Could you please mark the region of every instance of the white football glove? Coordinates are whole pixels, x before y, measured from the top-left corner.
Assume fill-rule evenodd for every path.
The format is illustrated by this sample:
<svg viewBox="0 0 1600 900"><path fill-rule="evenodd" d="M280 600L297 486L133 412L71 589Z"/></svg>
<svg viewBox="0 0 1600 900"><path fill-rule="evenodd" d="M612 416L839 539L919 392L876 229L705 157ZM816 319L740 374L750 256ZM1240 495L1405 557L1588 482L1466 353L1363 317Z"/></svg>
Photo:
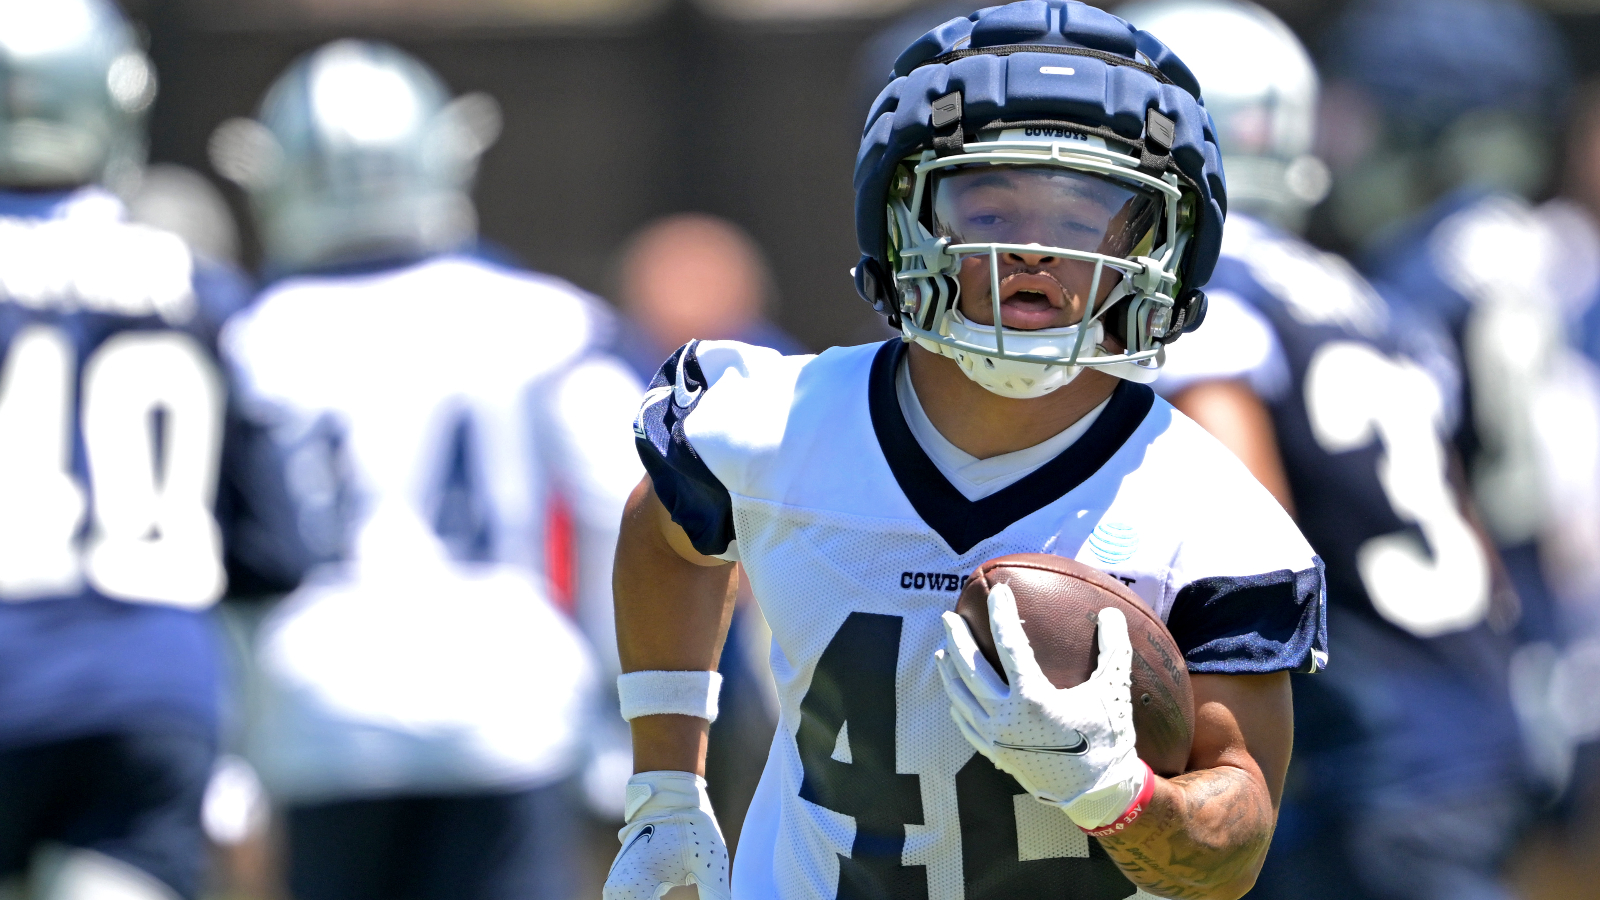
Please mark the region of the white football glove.
<svg viewBox="0 0 1600 900"><path fill-rule="evenodd" d="M635 774L626 785L625 827L617 834L623 846L611 868L603 890L604 900L655 900L675 886L697 885L701 900L732 900L729 885L729 855L706 793L704 779L687 772L659 771Z"/></svg>
<svg viewBox="0 0 1600 900"><path fill-rule="evenodd" d="M1120 819L1154 775L1136 753L1131 700L1131 647L1123 614L1113 607L1099 611L1098 666L1088 681L1069 689L1056 689L1041 670L1026 637L1011 588L1000 583L988 595L989 620L997 653L1009 683L1003 682L981 654L965 621L953 611L942 614L947 640L934 656L951 703L952 718L970 743L1041 802L1061 807L1079 827L1092 831Z"/></svg>

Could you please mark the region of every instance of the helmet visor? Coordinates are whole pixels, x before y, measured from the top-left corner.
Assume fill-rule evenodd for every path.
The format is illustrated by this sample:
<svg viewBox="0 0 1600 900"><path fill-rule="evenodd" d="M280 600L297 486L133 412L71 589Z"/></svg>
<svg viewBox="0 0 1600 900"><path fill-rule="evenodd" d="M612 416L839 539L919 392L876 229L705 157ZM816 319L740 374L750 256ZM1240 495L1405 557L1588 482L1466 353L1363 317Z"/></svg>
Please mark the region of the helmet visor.
<svg viewBox="0 0 1600 900"><path fill-rule="evenodd" d="M981 165L948 170L937 177L932 201L935 232L957 244L1033 244L1122 258L1148 254L1156 237L1164 206L1160 195L1113 179L1054 165Z"/></svg>

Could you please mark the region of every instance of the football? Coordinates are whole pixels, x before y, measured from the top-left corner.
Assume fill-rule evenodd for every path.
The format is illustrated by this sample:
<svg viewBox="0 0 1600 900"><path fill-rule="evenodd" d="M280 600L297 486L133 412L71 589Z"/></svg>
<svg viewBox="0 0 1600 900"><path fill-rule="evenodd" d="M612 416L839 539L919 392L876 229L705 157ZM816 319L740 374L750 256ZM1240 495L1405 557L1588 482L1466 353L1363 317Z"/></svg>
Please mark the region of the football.
<svg viewBox="0 0 1600 900"><path fill-rule="evenodd" d="M1074 560L1048 554L1014 554L983 562L966 580L955 610L967 622L983 655L1004 680L988 621L987 596L993 585L1006 584L1012 589L1027 637L1042 671L1057 688L1070 688L1088 680L1098 661L1096 613L1109 605L1119 608L1126 618L1133 655L1131 670L1133 713L1139 756L1158 774L1169 777L1184 773L1192 744L1194 714L1191 686L1181 652L1160 618L1125 585L1112 576Z"/></svg>

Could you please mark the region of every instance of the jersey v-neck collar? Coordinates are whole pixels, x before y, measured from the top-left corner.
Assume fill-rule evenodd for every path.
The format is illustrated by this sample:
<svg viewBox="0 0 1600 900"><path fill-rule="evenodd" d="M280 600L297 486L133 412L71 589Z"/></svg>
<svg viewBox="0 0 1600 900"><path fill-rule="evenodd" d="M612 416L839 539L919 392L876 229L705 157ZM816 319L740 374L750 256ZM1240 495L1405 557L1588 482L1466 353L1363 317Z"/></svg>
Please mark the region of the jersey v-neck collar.
<svg viewBox="0 0 1600 900"><path fill-rule="evenodd" d="M985 498L970 501L952 485L917 442L899 407L894 376L907 345L901 340L889 340L878 350L871 367L868 390L869 410L877 440L896 481L916 512L958 555L1053 502L1082 484L1109 461L1144 421L1154 402L1154 393L1148 386L1127 381L1120 382L1103 412L1088 431L1058 455L1022 479Z"/></svg>

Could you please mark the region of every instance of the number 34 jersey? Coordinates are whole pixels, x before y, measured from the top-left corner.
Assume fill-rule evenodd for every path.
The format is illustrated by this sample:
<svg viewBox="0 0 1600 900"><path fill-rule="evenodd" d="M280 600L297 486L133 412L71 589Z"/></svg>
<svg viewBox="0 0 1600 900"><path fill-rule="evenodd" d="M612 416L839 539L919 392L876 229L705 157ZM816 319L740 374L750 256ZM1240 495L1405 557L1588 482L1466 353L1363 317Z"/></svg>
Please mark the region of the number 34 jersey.
<svg viewBox="0 0 1600 900"><path fill-rule="evenodd" d="M1300 770L1328 773L1297 780L1301 790L1334 792L1346 804L1359 792L1389 799L1402 790L1430 794L1521 780L1526 769L1510 695L1507 641L1488 624L1494 597L1491 561L1457 499L1447 449L1459 420L1460 378L1447 332L1402 298L1393 303L1372 289L1348 264L1260 221L1231 217L1217 268L1207 287L1213 303L1204 329L1172 347L1157 387L1171 397L1202 381L1247 379L1268 409L1301 527L1326 566L1330 611L1342 664L1312 684L1296 684L1299 737L1295 757Z"/></svg>
<svg viewBox="0 0 1600 900"><path fill-rule="evenodd" d="M889 897L951 900L1032 896L1108 900L1137 893L1111 860L1058 810L1038 803L970 747L954 726L932 656L942 640L941 612L952 609L966 574L985 559L1023 551L1075 557L1121 579L1165 619L1194 673L1249 673L1316 669L1327 658L1321 565L1285 513L1224 448L1142 385L1123 381L1089 430L1056 458L989 497L970 502L948 482L917 443L896 399L895 376L906 346L894 341L794 358L732 342L691 342L664 364L635 423L635 438L659 496L701 552L742 562L773 633L772 666L781 698L780 723L736 853L733 889L738 900Z"/></svg>
<svg viewBox="0 0 1600 900"><path fill-rule="evenodd" d="M1336 610L1348 610L1425 639L1481 625L1490 610L1489 562L1471 525L1463 515L1449 477L1447 444L1459 418L1460 375L1442 326L1386 301L1340 259L1243 215L1230 223L1217 273L1208 285L1217 315L1200 333L1172 348L1157 387L1169 397L1200 381L1245 378L1269 407L1299 520L1310 542L1326 562L1331 601Z"/></svg>

